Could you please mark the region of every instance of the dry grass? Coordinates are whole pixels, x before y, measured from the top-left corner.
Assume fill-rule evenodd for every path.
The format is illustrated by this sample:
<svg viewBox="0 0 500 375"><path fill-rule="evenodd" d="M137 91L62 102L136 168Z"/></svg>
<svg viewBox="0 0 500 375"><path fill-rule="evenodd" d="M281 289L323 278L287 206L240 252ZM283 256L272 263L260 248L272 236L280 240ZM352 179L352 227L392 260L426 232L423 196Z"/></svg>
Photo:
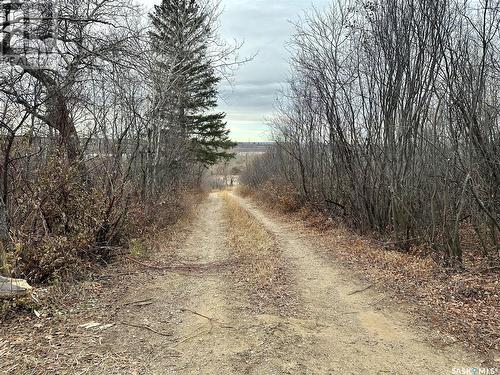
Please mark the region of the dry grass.
<svg viewBox="0 0 500 375"><path fill-rule="evenodd" d="M293 186L270 182L266 182L261 188L254 190L243 185L238 186L237 193L243 197L247 197L251 196L264 203L272 209L285 213L292 213L304 208L304 204L299 195L295 190Z"/></svg>
<svg viewBox="0 0 500 375"><path fill-rule="evenodd" d="M261 287L270 287L275 282L279 272L279 264L276 260L280 255L280 251L272 235L254 218L235 201L226 194L224 197L225 203L225 214L229 222L229 238L234 254L242 264L244 263L252 276L250 281L256 286Z"/></svg>
<svg viewBox="0 0 500 375"><path fill-rule="evenodd" d="M290 300L289 289L290 280L282 256L282 252L274 236L265 229L254 217L226 193L224 197L225 207L225 215L228 221L228 238L233 256L240 266L238 274L239 280L247 284L255 294L257 306L262 308L267 305L277 307L279 313L285 313Z"/></svg>

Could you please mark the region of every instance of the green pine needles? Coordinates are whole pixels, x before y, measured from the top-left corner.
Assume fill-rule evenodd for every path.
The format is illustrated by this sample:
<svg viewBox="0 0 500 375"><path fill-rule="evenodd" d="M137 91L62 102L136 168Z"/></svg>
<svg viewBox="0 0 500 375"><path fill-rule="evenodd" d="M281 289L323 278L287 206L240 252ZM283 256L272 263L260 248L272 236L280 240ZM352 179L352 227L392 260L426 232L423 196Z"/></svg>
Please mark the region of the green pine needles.
<svg viewBox="0 0 500 375"><path fill-rule="evenodd" d="M163 0L161 4L156 6L150 16L153 26L150 36L153 50L157 57L156 61L159 79L158 87L162 89L160 106L161 120L167 122L166 127L175 132L185 141L193 160L207 166L214 165L220 161L229 159L235 156L229 151L236 145L229 138L229 132L225 118L226 114L216 111L217 105L218 85L221 80L210 57L209 49L215 47L212 42L216 39L211 25L210 8L206 5L201 6L197 0Z"/></svg>

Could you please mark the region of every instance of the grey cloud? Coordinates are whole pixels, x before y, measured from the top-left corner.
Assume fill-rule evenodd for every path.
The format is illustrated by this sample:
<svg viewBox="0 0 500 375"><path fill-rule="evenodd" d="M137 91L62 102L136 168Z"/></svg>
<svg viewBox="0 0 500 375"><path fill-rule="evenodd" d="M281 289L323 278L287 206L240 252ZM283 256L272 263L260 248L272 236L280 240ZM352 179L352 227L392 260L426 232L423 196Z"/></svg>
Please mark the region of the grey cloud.
<svg viewBox="0 0 500 375"><path fill-rule="evenodd" d="M224 11L221 20L221 34L229 41L235 40L246 41L240 53L242 57L258 54L253 60L241 68L236 74L233 86L223 83L220 89L220 109L227 113L227 120L235 140L266 140L270 133L265 130L265 118L272 114L276 97L287 78L288 72L287 58L288 54L285 45L293 32L293 27L290 21L294 21L313 5L320 7L328 4L329 0L222 0ZM141 0L150 7L161 0Z"/></svg>

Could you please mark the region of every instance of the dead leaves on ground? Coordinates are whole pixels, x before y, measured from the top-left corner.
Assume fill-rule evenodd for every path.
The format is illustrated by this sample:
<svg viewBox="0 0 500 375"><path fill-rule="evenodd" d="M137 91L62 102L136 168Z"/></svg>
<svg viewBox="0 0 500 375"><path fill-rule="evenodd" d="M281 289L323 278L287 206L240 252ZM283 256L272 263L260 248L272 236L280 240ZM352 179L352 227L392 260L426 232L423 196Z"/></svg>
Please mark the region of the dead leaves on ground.
<svg viewBox="0 0 500 375"><path fill-rule="evenodd" d="M417 252L405 253L385 248L371 238L357 235L340 224L310 210L300 210L294 215L279 213L282 219L293 222L304 233L301 238L310 238L322 250L326 257L333 257L360 274L360 276L390 292L391 297L409 303L410 309L424 320L431 323L447 337L452 337L453 341L460 340L466 345L484 353L489 353L493 358L500 349L500 280L498 271L482 272L480 268L473 268L468 271L456 272L441 266L430 257ZM321 235L321 241L316 240Z"/></svg>

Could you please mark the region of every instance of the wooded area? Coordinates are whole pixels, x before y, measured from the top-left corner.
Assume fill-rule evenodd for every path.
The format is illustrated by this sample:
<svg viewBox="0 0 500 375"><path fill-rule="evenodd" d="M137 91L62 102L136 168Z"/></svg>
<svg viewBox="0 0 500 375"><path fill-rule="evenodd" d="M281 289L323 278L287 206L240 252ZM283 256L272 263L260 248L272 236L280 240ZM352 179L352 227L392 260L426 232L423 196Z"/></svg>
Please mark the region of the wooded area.
<svg viewBox="0 0 500 375"><path fill-rule="evenodd" d="M64 269L82 260L100 261L106 259L111 246L120 245L146 230L149 224L165 225L177 219L182 208L182 192L198 185L205 167L232 156L229 151L234 144L229 140L223 113L216 113L218 82L229 75L236 64L235 54L239 46L226 44L219 36L217 19L220 11L215 3L193 0L163 1L148 15L130 0L36 1L9 0L1 3L0 126L0 191L0 273L23 277L34 283L64 277Z"/></svg>
<svg viewBox="0 0 500 375"><path fill-rule="evenodd" d="M342 220L363 233L371 232L391 237L399 249L407 250L416 245L426 245L438 261L450 266L462 267L465 256L474 257L484 270L498 268L500 244L500 128L499 124L500 50L500 2L495 0L466 1L446 0L385 0L377 2L337 1L324 11L313 10L295 25L295 34L290 42L292 75L278 106L278 112L272 121L276 145L263 157L255 160L243 176L243 182L253 188L259 189L276 201L312 206Z"/></svg>

